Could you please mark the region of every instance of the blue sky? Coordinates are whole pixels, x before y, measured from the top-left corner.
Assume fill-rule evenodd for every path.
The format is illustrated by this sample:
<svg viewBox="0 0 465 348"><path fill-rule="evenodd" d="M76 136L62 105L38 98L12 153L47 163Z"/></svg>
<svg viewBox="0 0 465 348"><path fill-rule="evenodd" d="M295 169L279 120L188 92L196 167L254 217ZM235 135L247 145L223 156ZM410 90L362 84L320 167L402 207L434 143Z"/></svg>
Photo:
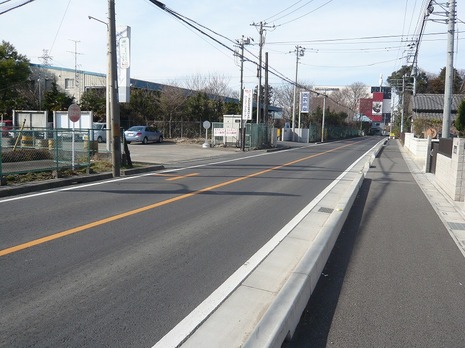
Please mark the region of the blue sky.
<svg viewBox="0 0 465 348"><path fill-rule="evenodd" d="M361 82L370 85L378 85L381 73L385 78L406 63L406 49L422 21L426 0L352 0L234 0L164 0L164 4L172 10L222 35L215 37L233 50L233 42L243 36L254 38L254 45L248 46L249 57L258 56L259 34L253 23L267 22L264 52L268 52L270 67L292 80L295 79L296 56L294 52L296 45L306 47L305 55L300 59L298 80L307 84L335 86ZM180 85L196 75L222 75L234 90L239 90L240 73L239 62L229 50L188 27L147 0L115 0L117 25L131 26L131 77L140 79L169 84L174 81ZM73 69L75 65L75 41L77 41L77 69L102 73L106 72L106 25L89 19L88 15L107 21L108 0L36 0L0 16L0 38L11 43L34 63L41 63L44 48L53 59L51 65ZM446 65L447 25L433 21L427 21L418 56L419 67L436 74ZM455 68L465 69L463 32L465 27L463 9L457 5L459 35L456 44L458 51L455 57ZM257 84L256 66L245 62L244 79L246 87L252 88ZM5 2L0 0L0 12L28 0L12 0ZM271 75L270 84L276 86L286 82ZM439 19L440 6L436 5L431 19Z"/></svg>

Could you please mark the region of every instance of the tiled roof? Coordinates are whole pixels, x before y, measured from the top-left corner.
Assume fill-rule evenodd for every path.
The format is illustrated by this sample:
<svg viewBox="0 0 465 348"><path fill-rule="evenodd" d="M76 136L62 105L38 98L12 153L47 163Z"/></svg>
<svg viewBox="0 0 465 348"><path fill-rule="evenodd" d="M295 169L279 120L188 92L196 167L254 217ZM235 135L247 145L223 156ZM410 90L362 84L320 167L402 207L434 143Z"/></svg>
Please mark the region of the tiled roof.
<svg viewBox="0 0 465 348"><path fill-rule="evenodd" d="M414 97L413 104L413 110L417 112L426 111L430 111L435 112L442 111L444 106L444 94L418 94ZM452 98L452 110L456 111L458 106L463 99L465 99L465 94L454 94Z"/></svg>
<svg viewBox="0 0 465 348"><path fill-rule="evenodd" d="M443 119L444 98L444 94L417 94L413 100L413 117L415 118L438 119ZM465 98L465 94L454 94L452 97L451 114L456 114L458 106Z"/></svg>

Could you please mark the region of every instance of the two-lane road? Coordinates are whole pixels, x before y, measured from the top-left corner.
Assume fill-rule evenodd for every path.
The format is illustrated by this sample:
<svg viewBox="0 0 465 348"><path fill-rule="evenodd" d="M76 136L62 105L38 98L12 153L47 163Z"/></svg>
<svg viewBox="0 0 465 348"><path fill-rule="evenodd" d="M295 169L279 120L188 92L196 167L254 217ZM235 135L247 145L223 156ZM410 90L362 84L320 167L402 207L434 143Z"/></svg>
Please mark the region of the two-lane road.
<svg viewBox="0 0 465 348"><path fill-rule="evenodd" d="M0 246L0 345L7 347L97 346L148 347L154 344L205 299L343 171L379 141L377 136L316 145L311 145L284 151L247 153L238 158L207 164L90 184L43 193L0 200L1 217Z"/></svg>

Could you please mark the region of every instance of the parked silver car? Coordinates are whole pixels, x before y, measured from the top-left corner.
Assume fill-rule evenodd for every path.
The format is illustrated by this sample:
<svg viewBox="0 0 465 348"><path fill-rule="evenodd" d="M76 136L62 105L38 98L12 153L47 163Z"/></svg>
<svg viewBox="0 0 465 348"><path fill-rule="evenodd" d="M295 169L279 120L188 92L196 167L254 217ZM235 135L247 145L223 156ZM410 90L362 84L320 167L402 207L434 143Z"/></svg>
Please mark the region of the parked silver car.
<svg viewBox="0 0 465 348"><path fill-rule="evenodd" d="M157 142L159 143L163 142L163 136L161 132L152 127L144 126L133 126L124 132L127 144L129 144L132 142L141 142L146 145L149 141L153 142Z"/></svg>
<svg viewBox="0 0 465 348"><path fill-rule="evenodd" d="M93 134L94 140L97 140L99 144L100 143L106 142L106 123L93 123Z"/></svg>

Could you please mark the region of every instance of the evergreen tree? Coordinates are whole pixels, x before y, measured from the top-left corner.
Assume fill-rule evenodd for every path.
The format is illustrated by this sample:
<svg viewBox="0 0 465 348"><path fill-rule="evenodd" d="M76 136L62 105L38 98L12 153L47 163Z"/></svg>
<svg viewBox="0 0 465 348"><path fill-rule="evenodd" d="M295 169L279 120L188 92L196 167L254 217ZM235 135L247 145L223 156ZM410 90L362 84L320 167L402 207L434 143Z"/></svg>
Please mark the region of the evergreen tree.
<svg viewBox="0 0 465 348"><path fill-rule="evenodd" d="M7 42L3 41L0 47L0 112L6 115L11 115L12 110L21 106L20 104L21 100L19 90L27 84L30 73L29 62L25 56L18 53L14 47L14 46Z"/></svg>

